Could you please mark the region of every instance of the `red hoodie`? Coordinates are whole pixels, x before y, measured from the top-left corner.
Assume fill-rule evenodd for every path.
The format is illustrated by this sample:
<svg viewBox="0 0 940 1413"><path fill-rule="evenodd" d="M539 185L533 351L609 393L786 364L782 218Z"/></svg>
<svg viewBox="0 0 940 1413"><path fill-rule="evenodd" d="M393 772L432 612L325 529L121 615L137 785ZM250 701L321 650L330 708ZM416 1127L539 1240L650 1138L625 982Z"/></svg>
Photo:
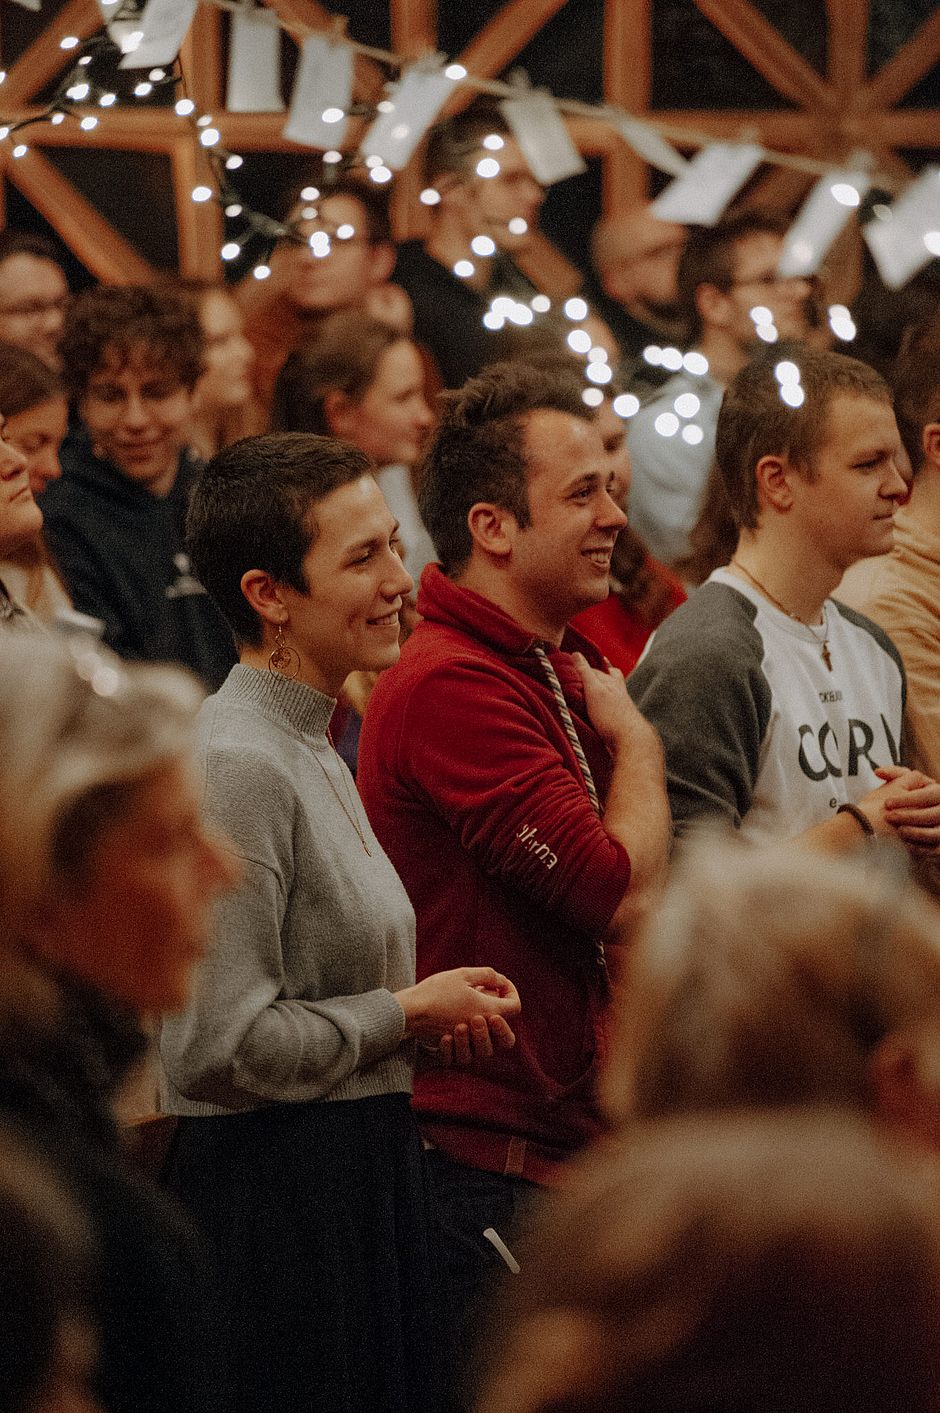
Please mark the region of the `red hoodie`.
<svg viewBox="0 0 940 1413"><path fill-rule="evenodd" d="M631 864L625 848L606 833L590 801L531 634L485 597L452 584L434 564L423 574L417 608L423 617L396 666L382 674L372 695L361 735L357 781L374 829L406 886L417 915L417 976L462 965L491 965L514 980L522 1000L515 1047L472 1070L428 1068L415 1077L415 1105L427 1136L451 1156L472 1166L546 1180L554 1164L590 1139L597 1126L592 1094L608 987L595 946L628 888ZM569 628L561 647L549 650L602 801L612 772L609 752L586 718L581 680L569 654L578 649L596 666L602 661L593 645Z"/></svg>

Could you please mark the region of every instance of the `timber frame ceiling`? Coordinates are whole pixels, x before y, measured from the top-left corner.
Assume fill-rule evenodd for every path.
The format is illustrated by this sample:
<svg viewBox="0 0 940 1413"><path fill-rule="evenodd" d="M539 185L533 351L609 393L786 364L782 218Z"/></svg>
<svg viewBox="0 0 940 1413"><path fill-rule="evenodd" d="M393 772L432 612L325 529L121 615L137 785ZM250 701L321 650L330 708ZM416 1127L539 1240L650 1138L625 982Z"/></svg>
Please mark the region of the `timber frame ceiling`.
<svg viewBox="0 0 940 1413"><path fill-rule="evenodd" d="M940 147L940 110L899 106L940 59L940 6L874 76L867 73L868 0L825 0L826 73L808 63L750 0L692 0L699 11L780 95L780 108L749 110L656 110L653 115L681 147L683 132L729 139L747 137L774 149L837 162L862 146L875 154L881 168L901 179L912 174L900 152ZM0 181L14 185L97 279L113 282L147 280L159 273L44 154L43 149L74 148L163 154L171 163L180 272L191 277L218 278L223 216L215 203L193 203L190 192L197 183L211 180L207 158L195 140L191 124L168 107L122 105L93 111L100 121L93 132L82 131L74 121L30 127L28 153L13 160L8 143L0 146ZM224 112L222 13L212 4L202 3L180 57L187 90L200 111L212 112L224 146L231 152L303 152L280 136L285 115ZM603 88L605 100L638 114L650 112L652 73L651 0L604 0ZM68 0L10 68L0 93L5 117L43 112L36 99L73 62L58 42L67 33L85 40L102 27L96 0ZM509 0L454 59L478 78L496 78L509 68L524 47L570 0ZM649 171L605 122L591 118L569 118L569 129L583 153L602 162L604 207L607 212L646 196ZM389 0L391 47L402 56L417 57L437 48L436 0ZM748 201L790 208L812 179L786 167L769 167L749 191ZM267 0L290 33L334 29L336 16L315 0ZM392 202L399 237L420 230L419 178L416 167L399 175ZM532 257L546 288L571 285L572 268L546 239ZM383 71L368 59L356 57L355 97L375 101L384 83ZM447 112L458 111L473 95L458 89ZM810 6L823 22L822 3Z"/></svg>

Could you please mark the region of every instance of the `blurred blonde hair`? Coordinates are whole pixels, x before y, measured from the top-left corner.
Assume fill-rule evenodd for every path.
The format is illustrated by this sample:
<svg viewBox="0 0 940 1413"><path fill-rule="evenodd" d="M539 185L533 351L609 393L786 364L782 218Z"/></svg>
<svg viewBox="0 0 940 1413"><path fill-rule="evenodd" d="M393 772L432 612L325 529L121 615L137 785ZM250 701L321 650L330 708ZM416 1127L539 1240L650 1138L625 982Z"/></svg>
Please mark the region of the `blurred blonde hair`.
<svg viewBox="0 0 940 1413"><path fill-rule="evenodd" d="M157 769L190 754L194 716L203 694L195 680L176 668L124 664L111 653L85 640L74 643L38 633L2 636L0 646L0 934L7 943L16 941L29 910L55 878L63 873L74 875L93 848L95 828L119 816L134 788Z"/></svg>
<svg viewBox="0 0 940 1413"><path fill-rule="evenodd" d="M781 1413L931 1413L936 1408L940 1357L940 1257L935 1202L916 1167L887 1149L859 1115L820 1110L682 1117L636 1127L576 1162L560 1192L547 1202L486 1343L490 1374L475 1413L749 1413L760 1408Z"/></svg>
<svg viewBox="0 0 940 1413"><path fill-rule="evenodd" d="M706 831L688 843L660 906L635 945L625 970L603 1089L605 1108L617 1120L694 1110L818 1101L865 1107L871 1103L871 1058L884 1037L920 1026L933 1042L921 1048L922 1082L940 1090L940 1033L940 912L914 887L901 860L838 861L793 847L758 851Z"/></svg>

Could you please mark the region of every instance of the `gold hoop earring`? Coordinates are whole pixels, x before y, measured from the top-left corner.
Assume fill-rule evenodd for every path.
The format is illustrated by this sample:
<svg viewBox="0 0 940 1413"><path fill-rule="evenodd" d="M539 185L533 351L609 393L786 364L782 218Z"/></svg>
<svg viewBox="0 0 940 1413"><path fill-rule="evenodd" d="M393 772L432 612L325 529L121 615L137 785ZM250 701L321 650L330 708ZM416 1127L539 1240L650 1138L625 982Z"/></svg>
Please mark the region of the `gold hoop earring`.
<svg viewBox="0 0 940 1413"><path fill-rule="evenodd" d="M282 675L291 680L298 678L301 665L299 655L296 650L286 643L284 636L284 629L282 624L278 624L275 631L275 646L268 659L268 670L273 674Z"/></svg>

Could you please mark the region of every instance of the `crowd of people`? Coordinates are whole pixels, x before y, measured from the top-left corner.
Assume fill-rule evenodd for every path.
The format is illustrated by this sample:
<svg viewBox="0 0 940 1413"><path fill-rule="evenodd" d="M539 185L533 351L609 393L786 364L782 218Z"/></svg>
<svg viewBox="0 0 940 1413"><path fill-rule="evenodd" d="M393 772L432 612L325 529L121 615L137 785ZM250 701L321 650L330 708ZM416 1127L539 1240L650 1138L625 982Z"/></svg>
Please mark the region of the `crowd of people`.
<svg viewBox="0 0 940 1413"><path fill-rule="evenodd" d="M172 280L70 293L52 247L33 233L0 233L0 1308L0 1413L745 1413L923 1413L940 1408L940 695L940 296L864 360L834 349L823 280L778 276L786 220L750 210L686 230L639 209L599 224L583 289L552 305L531 250L543 194L500 115L481 102L431 132L428 235L396 249L379 190L324 168L285 198L285 234L259 277L230 286Z"/></svg>

